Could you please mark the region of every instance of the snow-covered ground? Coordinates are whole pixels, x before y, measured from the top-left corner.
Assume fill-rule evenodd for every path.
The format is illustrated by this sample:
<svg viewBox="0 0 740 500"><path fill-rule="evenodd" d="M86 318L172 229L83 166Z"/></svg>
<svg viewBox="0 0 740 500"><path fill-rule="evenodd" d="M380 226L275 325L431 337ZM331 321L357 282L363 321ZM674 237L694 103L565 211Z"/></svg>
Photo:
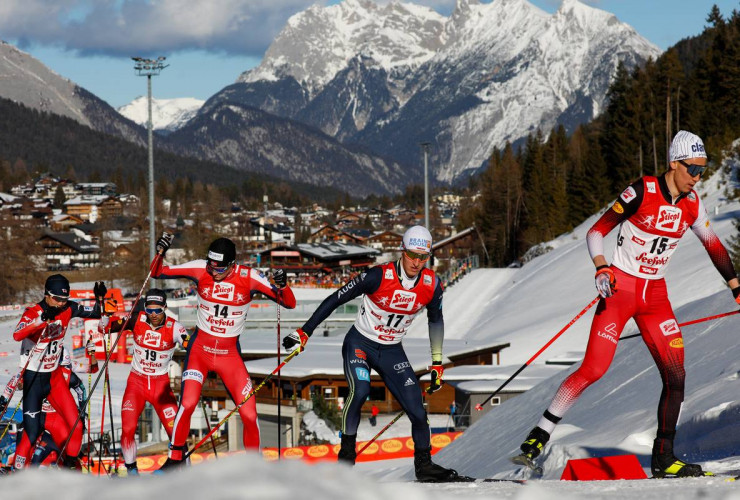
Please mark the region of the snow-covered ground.
<svg viewBox="0 0 740 500"><path fill-rule="evenodd" d="M6 479L8 490L25 497L106 495L111 498L158 495L214 495L220 498L252 496L261 499L306 497L328 499L401 497L406 499L469 498L640 498L644 500L671 498L740 498L740 484L726 481L724 477L645 481L576 482L557 481L568 458L634 453L646 467L656 426L656 407L661 388L659 375L643 342L637 338L621 341L610 371L586 392L561 423L543 454L544 479L529 480L525 486L509 483L429 485L408 483L413 477L411 459L360 464L353 470L334 464L307 465L299 462L265 462L256 455L239 455L200 465L169 477L143 477L137 480L115 482L60 472L32 471ZM508 341L512 346L502 352L502 362L513 371L531 356L595 296L593 271L583 239L594 218L550 243L554 249L517 270L482 270L471 273L447 292L444 307L448 338L472 344ZM732 316L684 328L687 379L686 392L676 443L676 454L716 472L740 473L740 351L737 334L740 317ZM552 375L521 396L508 401L488 414L436 455L435 461L475 477L524 477L525 473L507 461L537 420L570 368ZM688 234L673 257L667 276L669 292L679 322L733 310L738 307L695 236ZM730 182L718 174L702 183L701 190L715 229L725 243L735 232L731 221L740 214L740 203L725 201L722 191ZM589 312L535 362L583 351L593 310ZM15 369L17 347L9 336L16 320L0 322L0 352L10 352L12 356L0 357L0 370L7 378ZM295 360L308 359L312 348L321 357L340 358L335 338L312 338L305 352ZM113 367L114 391L120 395L125 379L125 367ZM411 346L426 336L424 325L415 325ZM504 366L491 369L499 378ZM623 335L635 332L630 323ZM393 432L403 432L402 422ZM605 248L613 246L613 235Z"/></svg>

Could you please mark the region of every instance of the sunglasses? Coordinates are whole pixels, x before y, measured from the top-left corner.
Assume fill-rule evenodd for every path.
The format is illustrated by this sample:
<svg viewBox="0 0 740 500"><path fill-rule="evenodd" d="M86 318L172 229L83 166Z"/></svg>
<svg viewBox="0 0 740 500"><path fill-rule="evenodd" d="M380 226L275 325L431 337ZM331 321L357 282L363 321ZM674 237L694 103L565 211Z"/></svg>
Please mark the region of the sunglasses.
<svg viewBox="0 0 740 500"><path fill-rule="evenodd" d="M699 165L688 163L682 160L677 161L684 166L687 170L690 176L694 177L698 175L699 177L703 174L706 169L706 166Z"/></svg>
<svg viewBox="0 0 740 500"><path fill-rule="evenodd" d="M403 251L407 257L412 260L418 260L422 262L424 262L428 260L430 256L430 254L424 253L417 253L407 249Z"/></svg>
<svg viewBox="0 0 740 500"><path fill-rule="evenodd" d="M215 274L221 274L227 271L231 265L232 264L228 264L224 266L219 267L208 264L207 266L207 270Z"/></svg>
<svg viewBox="0 0 740 500"><path fill-rule="evenodd" d="M49 296L56 301L60 303L65 303L68 301L68 297L64 296L55 295L50 293L48 293Z"/></svg>
<svg viewBox="0 0 740 500"><path fill-rule="evenodd" d="M163 313L164 309L160 307L156 308L145 308L145 312L148 314L157 315Z"/></svg>

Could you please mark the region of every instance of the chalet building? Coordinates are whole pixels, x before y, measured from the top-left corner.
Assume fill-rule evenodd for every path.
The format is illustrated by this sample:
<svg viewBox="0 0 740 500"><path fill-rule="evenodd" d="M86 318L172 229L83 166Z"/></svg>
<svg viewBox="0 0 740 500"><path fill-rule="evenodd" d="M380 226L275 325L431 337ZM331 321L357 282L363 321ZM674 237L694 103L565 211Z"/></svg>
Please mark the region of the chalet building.
<svg viewBox="0 0 740 500"><path fill-rule="evenodd" d="M43 249L47 271L68 270L96 267L99 263L101 249L98 245L71 232L62 232L60 233L46 230L39 240L38 240Z"/></svg>
<svg viewBox="0 0 740 500"><path fill-rule="evenodd" d="M117 187L115 183L107 182L100 182L98 183L79 183L75 186L81 196L101 196L103 195L113 197L117 196Z"/></svg>
<svg viewBox="0 0 740 500"><path fill-rule="evenodd" d="M385 231L368 237L363 243L382 252L399 252L402 245L402 234L392 231Z"/></svg>
<svg viewBox="0 0 740 500"><path fill-rule="evenodd" d="M64 205L67 213L78 217L84 220L94 222L99 219L106 218L115 217L123 215L123 205L121 201L108 195L82 195L66 201Z"/></svg>
<svg viewBox="0 0 740 500"><path fill-rule="evenodd" d="M84 221L83 219L77 216L65 213L54 215L49 221L49 226L53 232L65 232L70 230L71 228L83 223Z"/></svg>
<svg viewBox="0 0 740 500"><path fill-rule="evenodd" d="M372 248L359 245L336 242L334 243L303 243L295 245L282 245L263 251L259 253L260 266L284 269L295 274L305 273L310 274L316 274L346 272L363 269L373 265L377 256L380 252Z"/></svg>
<svg viewBox="0 0 740 500"><path fill-rule="evenodd" d="M326 224L314 232L307 238L307 242L311 244L316 244L332 242L350 244L360 244L361 238L357 237L334 226Z"/></svg>
<svg viewBox="0 0 740 500"><path fill-rule="evenodd" d="M435 259L435 265L439 264L439 261L448 262L453 259L460 260L475 255L485 254L486 251L478 232L475 227L470 227L442 240L433 243L432 251Z"/></svg>

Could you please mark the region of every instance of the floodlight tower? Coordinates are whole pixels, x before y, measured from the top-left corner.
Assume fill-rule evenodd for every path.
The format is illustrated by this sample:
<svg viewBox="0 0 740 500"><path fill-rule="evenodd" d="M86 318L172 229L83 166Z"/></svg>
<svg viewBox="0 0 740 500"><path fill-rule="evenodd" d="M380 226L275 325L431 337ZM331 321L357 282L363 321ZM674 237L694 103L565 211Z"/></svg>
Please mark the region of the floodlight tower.
<svg viewBox="0 0 740 500"><path fill-rule="evenodd" d="M147 76L148 102L148 120L147 124L148 134L148 185L149 207L149 244L150 262L154 259L156 238L155 231L154 177L153 156L153 134L152 111L152 76L158 76L163 69L167 67L163 62L166 58L161 56L154 59L149 59L138 57L131 57L135 64L134 68L138 76ZM153 410L152 415L152 441L157 442L161 441L160 424L157 414ZM153 280L152 286L156 286L156 282Z"/></svg>
<svg viewBox="0 0 740 500"><path fill-rule="evenodd" d="M148 102L148 120L147 124L148 134L148 185L149 207L149 238L150 262L154 259L155 253L155 244L156 240L155 227L154 180L153 153L153 134L152 111L152 76L156 76L160 74L163 69L170 65L162 63L166 58L161 56L154 59L149 59L138 57L131 57L135 64L134 68L138 76L147 76Z"/></svg>
<svg viewBox="0 0 740 500"><path fill-rule="evenodd" d="M429 148L431 144L430 142L423 142L419 144L423 148L424 158L424 205L425 215L424 224L431 233L431 227L429 215L429 198L428 175L428 158Z"/></svg>

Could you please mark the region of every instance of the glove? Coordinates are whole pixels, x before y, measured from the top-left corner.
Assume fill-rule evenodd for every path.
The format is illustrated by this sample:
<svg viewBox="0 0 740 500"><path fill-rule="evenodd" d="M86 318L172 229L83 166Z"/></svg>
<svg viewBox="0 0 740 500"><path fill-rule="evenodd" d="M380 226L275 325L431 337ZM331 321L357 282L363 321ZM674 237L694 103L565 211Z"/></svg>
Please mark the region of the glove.
<svg viewBox="0 0 740 500"><path fill-rule="evenodd" d="M731 290L734 298L737 303L740 304L740 286Z"/></svg>
<svg viewBox="0 0 740 500"><path fill-rule="evenodd" d="M300 327L296 330L283 339L282 345L290 355L296 348L300 349L299 352L302 352L304 349L309 337Z"/></svg>
<svg viewBox="0 0 740 500"><path fill-rule="evenodd" d="M103 281L96 281L93 290L96 301L100 302L101 304L104 299L107 292L107 288Z"/></svg>
<svg viewBox="0 0 740 500"><path fill-rule="evenodd" d="M170 247L172 242L173 237L174 236L166 232L163 232L162 236L157 240L156 244L156 248L157 252L164 256L167 251Z"/></svg>
<svg viewBox="0 0 740 500"><path fill-rule="evenodd" d="M96 349L94 342L93 343L91 339L89 339L86 346L86 352L87 356L91 359L95 359Z"/></svg>
<svg viewBox="0 0 740 500"><path fill-rule="evenodd" d="M190 336L191 335L182 335L181 337L182 345L183 349L187 349L189 344Z"/></svg>
<svg viewBox="0 0 740 500"><path fill-rule="evenodd" d="M440 363L434 363L429 367L430 371L431 379L431 383L427 391L428 394L432 394L440 389L444 383L443 378L444 366Z"/></svg>
<svg viewBox="0 0 740 500"><path fill-rule="evenodd" d="M598 292L602 298L606 298L611 297L616 289L616 279L612 269L608 266L604 265L597 268L595 276L595 283Z"/></svg>
<svg viewBox="0 0 740 500"><path fill-rule="evenodd" d="M50 306L43 310L41 316L41 320L46 322L53 321L58 313L60 312L60 309L55 307L50 307Z"/></svg>
<svg viewBox="0 0 740 500"><path fill-rule="evenodd" d="M100 319L98 325L98 332L101 333L105 333L106 329L109 325L110 321L110 316L104 314Z"/></svg>
<svg viewBox="0 0 740 500"><path fill-rule="evenodd" d="M4 412L8 405L8 398L7 400L4 396L0 395L0 410L2 410L3 415L4 413Z"/></svg>
<svg viewBox="0 0 740 500"><path fill-rule="evenodd" d="M282 289L282 288L286 287L287 283L287 277L283 269L275 269L272 274L273 279L278 288Z"/></svg>

